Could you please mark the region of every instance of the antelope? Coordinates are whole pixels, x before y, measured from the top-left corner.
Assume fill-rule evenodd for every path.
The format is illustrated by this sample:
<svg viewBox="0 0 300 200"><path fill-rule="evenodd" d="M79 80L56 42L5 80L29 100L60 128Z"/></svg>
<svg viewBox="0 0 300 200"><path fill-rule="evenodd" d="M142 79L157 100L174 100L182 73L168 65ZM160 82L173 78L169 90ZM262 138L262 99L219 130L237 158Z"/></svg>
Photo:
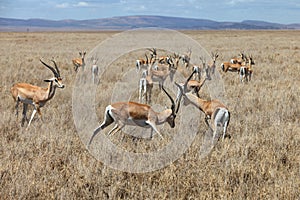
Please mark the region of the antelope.
<svg viewBox="0 0 300 200"><path fill-rule="evenodd" d="M97 63L98 61L98 59L93 59L92 57L92 62L93 64L91 69L92 71L92 80L95 85L96 83L96 79L98 76L99 71Z"/></svg>
<svg viewBox="0 0 300 200"><path fill-rule="evenodd" d="M167 61L167 64L161 64L159 63L154 65L155 60L152 57L149 62L147 57L146 55L148 66L148 68L142 72L142 77L140 78L139 85L139 102L142 103L143 101L143 97L145 97L145 103L151 103L151 98L154 81L159 83L159 87L161 90L161 87L168 76L170 76L170 80L173 81L174 74L175 74L179 64L180 58L179 54L174 53L173 57L175 61L173 64L173 60L171 56Z"/></svg>
<svg viewBox="0 0 300 200"><path fill-rule="evenodd" d="M164 139L160 132L158 131L156 126L162 124L166 122L170 125L171 129L175 127L175 122L176 114L178 111L180 104L177 104L177 109L175 110L176 105L174 101L167 91L162 86L162 88L165 93L169 98L171 102L171 108L166 109L161 112L157 112L153 110L150 106L146 104L142 104L135 102L118 102L107 106L105 110L104 116L104 120L94 131L92 136L89 141L88 148L92 142L93 138L102 130L114 122L115 126L109 131L108 135L116 133L122 129L125 125L138 126L146 128L151 128L151 138L152 140L153 130L163 139Z"/></svg>
<svg viewBox="0 0 300 200"><path fill-rule="evenodd" d="M40 62L45 66L52 71L54 77L49 79L45 80L44 81L49 83L47 88L44 88L26 83L17 83L12 86L11 91L12 96L16 103L15 110L16 108L16 116L18 116L18 106L20 102L23 103L23 115L22 122L21 126L24 126L25 119L28 123L27 129L30 125L37 111L43 121L42 116L40 109L40 108L44 106L46 102L53 98L55 94L56 88L64 88L64 84L62 83L62 79L60 75L60 72L55 61L51 60L54 63L55 69L49 65L45 63L40 59ZM34 110L33 110L29 123L26 115L28 103L34 106Z"/></svg>
<svg viewBox="0 0 300 200"><path fill-rule="evenodd" d="M230 63L233 64L241 64L245 61L246 57L244 53L241 52L238 56L238 57L231 58Z"/></svg>
<svg viewBox="0 0 300 200"><path fill-rule="evenodd" d="M247 81L245 82L251 81L253 71L252 66L253 65L255 64L252 58L252 56L248 57L250 58L246 58L247 60L247 64L249 65L242 66L240 69L239 73L240 77L240 81L242 82Z"/></svg>
<svg viewBox="0 0 300 200"><path fill-rule="evenodd" d="M81 51L79 52L80 58L75 58L72 60L74 67L75 72L77 72L79 67L83 67L82 68L84 71L85 63L84 59L86 54L86 51Z"/></svg>
<svg viewBox="0 0 300 200"><path fill-rule="evenodd" d="M192 52L191 48L188 48L188 49L187 53L184 54L179 57L182 59L182 60L184 64L185 68L188 68L190 64L190 61Z"/></svg>
<svg viewBox="0 0 300 200"><path fill-rule="evenodd" d="M181 96L183 96L184 104L184 105L191 104L198 108L201 111L205 114L205 122L209 128L213 131L213 141L214 141L217 134L217 130L219 126L223 127L223 139L225 138L226 130L230 120L230 113L225 105L218 100L217 99L211 100L205 100L198 97L193 94L187 92L187 85L189 81L192 77L195 72L196 71L194 71L187 80L184 84L183 86L182 86L175 82L176 86L180 89L180 93L181 93L179 98L181 101ZM212 120L210 122L210 124L208 120Z"/></svg>
<svg viewBox="0 0 300 200"><path fill-rule="evenodd" d="M221 69L226 73L228 71L235 72L239 72L240 69L244 64L245 66L245 62L241 64L239 63L231 64L233 63L227 62L223 62L221 65Z"/></svg>
<svg viewBox="0 0 300 200"><path fill-rule="evenodd" d="M143 101L143 97L145 97L145 103L151 103L151 99L153 84L152 78L149 76L148 75L148 71L146 70L144 70L140 79L139 84L139 103L142 103Z"/></svg>
<svg viewBox="0 0 300 200"><path fill-rule="evenodd" d="M157 64L164 70L154 70L160 67L156 66L148 65L148 70L143 72L143 76L140 80L139 91L139 98L141 102L141 100L143 95L146 95L146 103L151 103L151 97L153 85L154 81L159 83L159 89L162 89L162 87L167 77L170 77L171 82L172 81L177 69L178 68L174 66L172 59L170 59L167 65L161 66L164 64Z"/></svg>
<svg viewBox="0 0 300 200"><path fill-rule="evenodd" d="M209 64L209 67L212 74L214 74L216 66L216 61L219 56L217 52L215 53L211 52L212 63Z"/></svg>
<svg viewBox="0 0 300 200"><path fill-rule="evenodd" d="M239 76L240 74L240 82L244 83L243 82L245 81L247 82L250 80L248 79L249 73L248 68L246 66L242 66L240 69Z"/></svg>
<svg viewBox="0 0 300 200"><path fill-rule="evenodd" d="M155 48L149 49L148 47L147 51L148 49L151 53L150 54L150 61L149 60L147 55L145 52L145 55L146 59L140 59L136 60L136 70L138 73L141 69L146 70L148 68L149 62L150 62L152 61L152 62L154 61L155 62L157 55L156 50Z"/></svg>
<svg viewBox="0 0 300 200"><path fill-rule="evenodd" d="M193 91L196 95L197 97L201 97L199 96L199 92L202 87L207 79L208 78L205 78L201 81L193 80L189 80L187 83L186 88L186 92L190 92ZM181 92L179 88L178 89L178 90L175 102L178 102L179 98L181 94ZM179 84L182 88L184 85L184 83L179 83Z"/></svg>
<svg viewBox="0 0 300 200"><path fill-rule="evenodd" d="M197 77L198 81L200 81L202 74L203 70L205 72L206 76L207 79L210 80L211 80L210 71L211 71L209 67L206 63L206 60L202 57L201 56L199 57L201 62L202 62L202 67L196 66L194 64L193 69L194 73L195 71L194 75L195 75L194 79L196 79Z"/></svg>

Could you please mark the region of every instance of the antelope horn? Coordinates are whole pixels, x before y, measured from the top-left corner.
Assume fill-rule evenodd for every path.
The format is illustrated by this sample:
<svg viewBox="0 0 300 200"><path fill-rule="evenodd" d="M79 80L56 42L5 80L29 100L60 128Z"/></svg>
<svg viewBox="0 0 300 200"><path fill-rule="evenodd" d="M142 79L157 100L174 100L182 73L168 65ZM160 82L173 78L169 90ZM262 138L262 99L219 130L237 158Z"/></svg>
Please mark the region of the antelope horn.
<svg viewBox="0 0 300 200"><path fill-rule="evenodd" d="M44 62L40 59L40 62L43 64L52 71L55 77L59 77L59 75L55 70L55 69Z"/></svg>
<svg viewBox="0 0 300 200"><path fill-rule="evenodd" d="M174 101L167 91L165 90L163 84L162 87L163 90L169 98L172 104L171 107L173 115L174 114L176 114L175 109L175 102Z"/></svg>
<svg viewBox="0 0 300 200"><path fill-rule="evenodd" d="M147 54L145 52L146 61L147 65L149 61L148 58Z"/></svg>
<svg viewBox="0 0 300 200"><path fill-rule="evenodd" d="M60 72L56 63L53 59L51 61L54 63L56 71L58 75L57 79L59 76L60 78Z"/></svg>

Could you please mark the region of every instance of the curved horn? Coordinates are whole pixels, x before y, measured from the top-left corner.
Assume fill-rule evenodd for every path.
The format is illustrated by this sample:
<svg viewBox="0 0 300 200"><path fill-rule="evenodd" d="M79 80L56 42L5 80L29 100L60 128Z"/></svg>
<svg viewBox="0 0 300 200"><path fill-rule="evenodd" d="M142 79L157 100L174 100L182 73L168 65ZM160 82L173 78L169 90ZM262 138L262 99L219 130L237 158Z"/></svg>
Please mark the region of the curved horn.
<svg viewBox="0 0 300 200"><path fill-rule="evenodd" d="M58 75L59 78L60 76L60 72L56 63L53 59L51 61L54 63L56 71Z"/></svg>
<svg viewBox="0 0 300 200"><path fill-rule="evenodd" d="M175 115L175 102L174 101L167 91L165 90L163 84L162 87L163 90L169 98L172 104L171 107L173 115L174 113Z"/></svg>
<svg viewBox="0 0 300 200"><path fill-rule="evenodd" d="M193 70L192 74L190 75L184 84L184 88L183 86L184 90L183 92L187 91L187 85L190 80L194 74L195 72L196 74L196 70Z"/></svg>
<svg viewBox="0 0 300 200"><path fill-rule="evenodd" d="M148 58L147 54L145 52L146 61L147 65L149 61Z"/></svg>
<svg viewBox="0 0 300 200"><path fill-rule="evenodd" d="M40 62L43 64L52 71L55 77L59 77L59 76L53 67L50 66L44 62L40 59Z"/></svg>

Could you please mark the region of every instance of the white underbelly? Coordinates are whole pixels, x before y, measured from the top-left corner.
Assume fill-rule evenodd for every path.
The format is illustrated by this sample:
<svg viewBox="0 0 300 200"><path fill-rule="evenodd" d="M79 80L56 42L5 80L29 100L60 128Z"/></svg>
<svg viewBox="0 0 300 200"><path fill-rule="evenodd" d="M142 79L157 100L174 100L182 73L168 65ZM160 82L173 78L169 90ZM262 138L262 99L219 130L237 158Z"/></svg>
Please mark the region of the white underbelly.
<svg viewBox="0 0 300 200"><path fill-rule="evenodd" d="M33 103L32 99L29 99L23 98L20 96L18 96L18 98L22 103L29 104L33 105Z"/></svg>
<svg viewBox="0 0 300 200"><path fill-rule="evenodd" d="M126 122L126 125L136 126L145 127L143 128L148 128L150 127L146 122L145 124L145 120L135 120L131 118L128 118Z"/></svg>

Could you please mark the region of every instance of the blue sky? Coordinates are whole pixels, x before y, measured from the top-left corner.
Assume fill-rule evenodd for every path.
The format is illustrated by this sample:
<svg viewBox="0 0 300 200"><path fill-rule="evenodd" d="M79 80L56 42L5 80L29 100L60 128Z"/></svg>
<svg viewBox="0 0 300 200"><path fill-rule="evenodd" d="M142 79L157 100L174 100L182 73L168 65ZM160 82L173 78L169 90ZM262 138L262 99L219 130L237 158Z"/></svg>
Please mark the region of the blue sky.
<svg viewBox="0 0 300 200"><path fill-rule="evenodd" d="M105 0L0 0L0 17L25 19L34 18L50 19L54 20L71 19L89 19L106 18L116 16L139 15L153 15L172 16L194 18L209 19L219 21L233 21L237 22L248 19L282 23L300 23L300 0L171 0L167 1L135 0L113 0L109 1Z"/></svg>

